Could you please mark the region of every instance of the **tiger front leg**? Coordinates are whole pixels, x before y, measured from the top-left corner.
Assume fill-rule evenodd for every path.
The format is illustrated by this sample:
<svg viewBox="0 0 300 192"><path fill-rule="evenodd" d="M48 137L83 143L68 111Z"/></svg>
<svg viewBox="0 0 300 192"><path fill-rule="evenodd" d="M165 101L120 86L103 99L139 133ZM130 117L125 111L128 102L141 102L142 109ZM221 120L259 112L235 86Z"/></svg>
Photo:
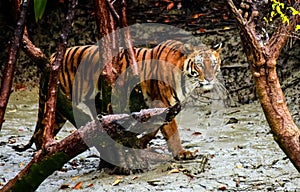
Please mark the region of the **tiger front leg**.
<svg viewBox="0 0 300 192"><path fill-rule="evenodd" d="M181 142L179 135L178 127L175 119L174 119L168 124L164 125L161 129L161 131L163 135L167 142L169 150L171 151L175 159L180 160L184 160L193 159L196 157L194 153L190 151L186 150L182 147Z"/></svg>

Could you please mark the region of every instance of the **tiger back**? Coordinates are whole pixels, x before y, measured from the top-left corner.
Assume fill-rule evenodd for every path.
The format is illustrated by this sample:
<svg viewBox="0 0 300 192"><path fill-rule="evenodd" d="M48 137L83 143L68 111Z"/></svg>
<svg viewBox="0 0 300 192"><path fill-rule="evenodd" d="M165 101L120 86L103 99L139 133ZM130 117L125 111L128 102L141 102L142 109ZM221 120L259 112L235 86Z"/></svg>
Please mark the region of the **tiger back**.
<svg viewBox="0 0 300 192"><path fill-rule="evenodd" d="M103 66L99 61L99 49L97 45L80 46L68 48L65 54L59 78L60 82L59 88L59 92L73 104L84 103L92 112L93 117L100 113L108 114L113 113L130 112L152 107L168 107L180 102L184 102L195 88L200 88L204 90L211 90L214 84L218 82L216 76L220 69L220 45L215 49L211 49L204 45L194 46L173 40L167 40L151 49L147 48L135 48L135 52L138 65L139 75L138 79L132 83L128 83L131 79L129 67L130 65L128 55L123 48L118 55L118 64L120 69L117 73L117 79L114 85L110 85L101 73ZM169 149L176 158L191 158L192 153L183 149L180 139L176 121L173 119L170 123L159 127L167 142ZM63 111L62 106L57 106L55 133L59 131L65 122L69 120L74 126L79 127L78 123L70 115ZM36 147L41 148L42 127L37 127L34 135ZM146 147L150 140L154 138L157 132L156 131L141 138L142 147ZM45 100L45 96L40 95L40 107L44 107ZM42 126L41 119L42 115L39 115L37 126ZM52 55L53 61L56 55ZM85 122L90 119L85 118Z"/></svg>

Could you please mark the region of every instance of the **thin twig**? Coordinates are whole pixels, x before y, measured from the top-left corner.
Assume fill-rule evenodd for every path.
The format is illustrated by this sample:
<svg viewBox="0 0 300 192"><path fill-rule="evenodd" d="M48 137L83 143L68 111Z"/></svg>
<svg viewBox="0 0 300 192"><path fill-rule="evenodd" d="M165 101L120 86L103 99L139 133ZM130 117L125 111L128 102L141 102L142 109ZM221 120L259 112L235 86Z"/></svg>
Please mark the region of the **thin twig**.
<svg viewBox="0 0 300 192"><path fill-rule="evenodd" d="M111 12L118 22L120 25L121 22L119 14L118 14L113 5L114 2L109 2L111 1L107 0L107 3Z"/></svg>

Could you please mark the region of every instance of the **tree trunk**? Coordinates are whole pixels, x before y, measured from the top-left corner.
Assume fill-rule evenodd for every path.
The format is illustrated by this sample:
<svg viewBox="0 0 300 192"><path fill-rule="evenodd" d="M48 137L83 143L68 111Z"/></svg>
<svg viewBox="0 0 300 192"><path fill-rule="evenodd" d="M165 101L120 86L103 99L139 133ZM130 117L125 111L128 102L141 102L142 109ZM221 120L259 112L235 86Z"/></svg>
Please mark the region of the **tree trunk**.
<svg viewBox="0 0 300 192"><path fill-rule="evenodd" d="M106 0L94 0L96 16L96 21L98 29L98 39L99 51L101 52L100 57L100 62L103 63L104 68L103 66L102 74L101 74L104 78L109 84L113 85L117 77L117 74L120 69L119 68L117 64L118 59L114 53L117 53L119 49L118 39L117 35L119 34L114 33L117 27L117 24L107 6Z"/></svg>
<svg viewBox="0 0 300 192"><path fill-rule="evenodd" d="M256 28L257 24L255 23L256 19L254 19L255 15L251 15L249 20L243 18L231 0L227 0L226 2L232 13L236 19L243 47L247 57L254 80L259 99L275 140L291 161L300 173L300 131L294 122L292 117L287 107L286 102L276 72L276 63L282 48L285 44L288 38L290 33L294 30L296 25L300 20L300 16L294 16L290 17L290 23L287 27L283 22L277 29L269 40L264 44L260 43L258 38ZM299 2L293 6L296 10L300 9ZM252 14L254 14L256 10L252 9Z"/></svg>

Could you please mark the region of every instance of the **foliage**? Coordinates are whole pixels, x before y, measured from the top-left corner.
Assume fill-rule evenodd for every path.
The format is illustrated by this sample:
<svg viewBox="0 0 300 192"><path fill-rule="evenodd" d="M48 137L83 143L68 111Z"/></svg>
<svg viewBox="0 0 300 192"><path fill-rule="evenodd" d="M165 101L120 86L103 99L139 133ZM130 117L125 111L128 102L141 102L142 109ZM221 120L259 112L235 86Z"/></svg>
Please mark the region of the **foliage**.
<svg viewBox="0 0 300 192"><path fill-rule="evenodd" d="M269 21L272 22L274 17L279 16L284 24L285 22L288 26L290 23L290 22L289 18L286 13L289 12L293 15L299 15L300 17L300 11L293 8L294 7L288 6L287 6L283 3L282 3L278 0L272 0L272 10L270 14L270 18L268 20L265 16L264 19L268 24ZM300 28L300 24L297 24L295 29L297 32Z"/></svg>
<svg viewBox="0 0 300 192"><path fill-rule="evenodd" d="M47 2L47 0L34 0L34 7L35 19L37 23L42 17L44 13Z"/></svg>

